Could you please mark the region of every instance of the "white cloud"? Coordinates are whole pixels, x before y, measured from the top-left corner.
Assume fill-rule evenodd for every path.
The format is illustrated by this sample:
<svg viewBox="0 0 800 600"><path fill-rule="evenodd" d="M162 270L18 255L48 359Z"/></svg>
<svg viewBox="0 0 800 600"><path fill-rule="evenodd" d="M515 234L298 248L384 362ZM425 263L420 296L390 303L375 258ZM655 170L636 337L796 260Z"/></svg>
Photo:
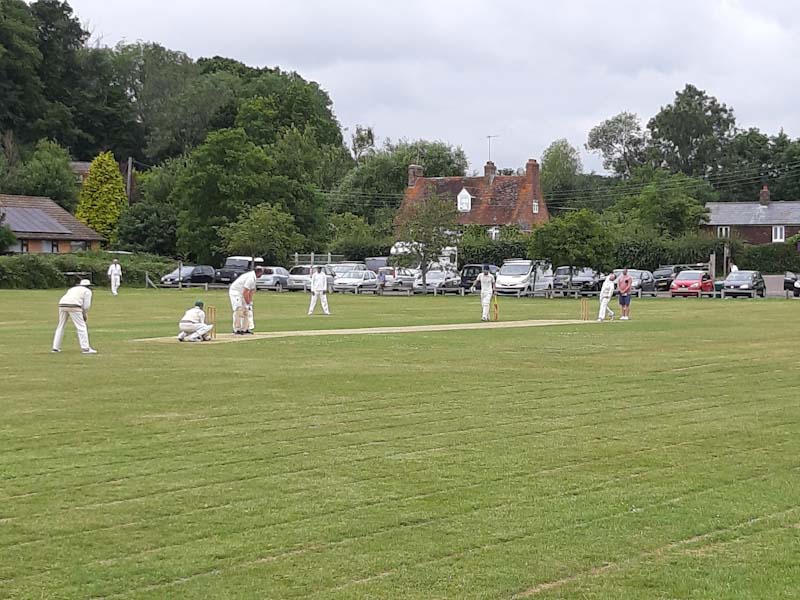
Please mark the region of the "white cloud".
<svg viewBox="0 0 800 600"><path fill-rule="evenodd" d="M794 66L800 51L800 21L792 1L686 0L643 2L633 0L544 2L445 0L385 0L381 2L317 0L278 1L142 0L134 4L117 0L71 0L76 12L107 45L123 39L155 41L198 57L220 54L254 65L279 65L316 81L330 93L342 125L371 124L380 136L439 139L463 146L476 169L486 160L486 134L501 134L493 145L493 158L500 167L521 167L529 157L538 158L553 139L565 137L582 149L590 127L625 109L638 113L645 123L689 81L735 109L740 125L775 133L781 126L793 137L800 135L800 121L793 95L800 86L800 72ZM600 170L600 160L584 152L584 167Z"/></svg>

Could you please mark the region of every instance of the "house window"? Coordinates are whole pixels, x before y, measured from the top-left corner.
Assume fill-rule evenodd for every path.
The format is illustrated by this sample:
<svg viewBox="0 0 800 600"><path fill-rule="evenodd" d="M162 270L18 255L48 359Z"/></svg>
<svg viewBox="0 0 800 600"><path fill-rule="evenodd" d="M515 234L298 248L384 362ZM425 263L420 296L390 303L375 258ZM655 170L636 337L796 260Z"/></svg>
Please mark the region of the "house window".
<svg viewBox="0 0 800 600"><path fill-rule="evenodd" d="M533 212L534 214L538 214L539 212L539 201L535 199L533 201Z"/></svg>
<svg viewBox="0 0 800 600"><path fill-rule="evenodd" d="M42 240L41 243L41 252L44 253L52 253L52 241L46 240Z"/></svg>
<svg viewBox="0 0 800 600"><path fill-rule="evenodd" d="M499 239L500 235L500 231L499 227L495 226L490 228L489 227L488 232L489 236L492 241L496 241Z"/></svg>
<svg viewBox="0 0 800 600"><path fill-rule="evenodd" d="M720 238L729 238L730 236L730 226L720 226L718 227L717 228L717 237Z"/></svg>
<svg viewBox="0 0 800 600"><path fill-rule="evenodd" d="M27 240L20 240L19 244L20 246L20 250L18 250L22 253L28 253L29 251L29 241Z"/></svg>
<svg viewBox="0 0 800 600"><path fill-rule="evenodd" d="M51 252L54 253L59 253L60 249L59 248L59 242L55 240L51 242Z"/></svg>
<svg viewBox="0 0 800 600"><path fill-rule="evenodd" d="M471 203L472 197L470 193L464 188L460 192L457 197L457 206L459 212L471 212Z"/></svg>
<svg viewBox="0 0 800 600"><path fill-rule="evenodd" d="M772 243L779 242L785 242L785 227L781 225L772 226Z"/></svg>
<svg viewBox="0 0 800 600"><path fill-rule="evenodd" d="M80 251L84 251L88 249L88 246L86 241L72 241L71 244L71 251L73 252Z"/></svg>

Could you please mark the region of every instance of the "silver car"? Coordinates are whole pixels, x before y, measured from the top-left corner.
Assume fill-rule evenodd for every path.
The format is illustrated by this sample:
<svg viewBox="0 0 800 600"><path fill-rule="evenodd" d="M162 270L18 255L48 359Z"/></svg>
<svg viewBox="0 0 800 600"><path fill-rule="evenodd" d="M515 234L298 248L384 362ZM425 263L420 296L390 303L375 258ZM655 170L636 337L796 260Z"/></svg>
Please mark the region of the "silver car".
<svg viewBox="0 0 800 600"><path fill-rule="evenodd" d="M280 291L288 288L289 272L282 267L267 266L269 267L263 267L263 274L256 280L257 289L262 290L262 289Z"/></svg>
<svg viewBox="0 0 800 600"><path fill-rule="evenodd" d="M333 287L334 291L341 292L352 292L357 294L367 290L372 291L377 290L378 284L377 275L371 271L366 270L364 271L350 271L335 279Z"/></svg>

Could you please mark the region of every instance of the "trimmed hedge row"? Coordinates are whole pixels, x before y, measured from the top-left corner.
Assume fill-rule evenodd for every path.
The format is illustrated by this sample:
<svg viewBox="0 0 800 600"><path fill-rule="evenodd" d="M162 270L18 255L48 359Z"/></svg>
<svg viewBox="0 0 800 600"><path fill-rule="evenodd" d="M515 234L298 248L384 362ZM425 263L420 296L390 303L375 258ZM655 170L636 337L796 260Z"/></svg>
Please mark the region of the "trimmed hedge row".
<svg viewBox="0 0 800 600"><path fill-rule="evenodd" d="M112 259L117 257L122 267L124 285L132 287L145 287L145 272L149 272L154 279L173 270L177 265L173 259L144 254L138 255L114 255L103 252L81 252L66 254L28 254L8 256L0 256L0 288L11 289L33 289L62 288L77 283L77 277L64 276L64 272L86 272L95 285L106 285L108 281L106 273Z"/></svg>
<svg viewBox="0 0 800 600"><path fill-rule="evenodd" d="M736 264L740 269L757 270L767 274L781 274L786 271L800 272L800 253L796 244L787 242L788 243L776 243L758 246L746 246L742 252L736 255Z"/></svg>

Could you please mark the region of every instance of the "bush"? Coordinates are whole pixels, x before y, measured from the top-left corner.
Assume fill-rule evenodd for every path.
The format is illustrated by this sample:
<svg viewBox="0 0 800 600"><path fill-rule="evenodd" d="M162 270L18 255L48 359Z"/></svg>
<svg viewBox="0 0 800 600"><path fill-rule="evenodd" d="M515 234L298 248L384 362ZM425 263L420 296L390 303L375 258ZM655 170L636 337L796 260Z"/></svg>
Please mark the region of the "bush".
<svg viewBox="0 0 800 600"><path fill-rule="evenodd" d="M174 260L148 254L126 255L114 255L103 252L81 252L66 254L30 254L10 256L0 256L0 288L31 289L62 288L76 283L75 278L63 276L63 272L87 272L95 285L106 285L108 282L106 273L112 259L117 257L122 267L124 285L134 287L145 287L145 272L149 272L153 280L177 267Z"/></svg>
<svg viewBox="0 0 800 600"><path fill-rule="evenodd" d="M740 269L751 270L757 270L767 274L782 273L786 271L800 272L800 253L796 244L789 242L785 243L778 243L756 246L746 245L742 251L736 254L736 264Z"/></svg>
<svg viewBox="0 0 800 600"><path fill-rule="evenodd" d="M679 264L707 262L713 252L716 256L716 262L721 271L726 240L708 236L698 235L691 235L673 239L669 238L648 237L635 239L628 238L617 241L614 253L615 265L654 271L658 266L666 264ZM730 240L731 252L734 257L738 258L742 251L742 244L737 240Z"/></svg>
<svg viewBox="0 0 800 600"><path fill-rule="evenodd" d="M389 256L392 245L391 241L377 238L368 238L360 236L355 237L339 239L332 243L330 247L330 251L335 254L341 254L345 256L347 260L354 261L363 261L366 257Z"/></svg>

